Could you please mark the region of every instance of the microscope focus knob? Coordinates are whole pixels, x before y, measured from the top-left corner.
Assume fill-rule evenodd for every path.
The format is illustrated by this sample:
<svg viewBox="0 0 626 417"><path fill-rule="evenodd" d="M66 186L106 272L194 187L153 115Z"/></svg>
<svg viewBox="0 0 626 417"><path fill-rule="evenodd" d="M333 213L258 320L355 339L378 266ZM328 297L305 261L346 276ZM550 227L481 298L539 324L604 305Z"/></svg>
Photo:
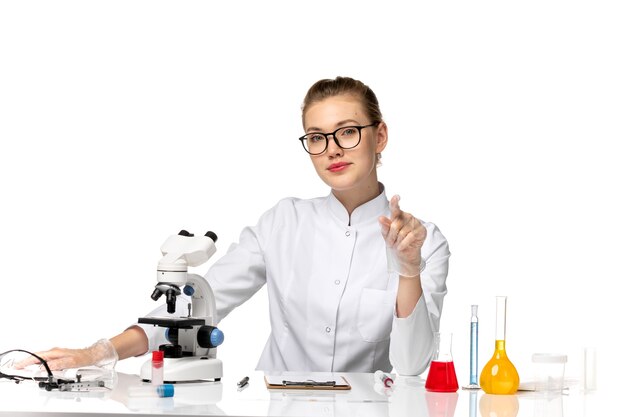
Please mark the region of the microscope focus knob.
<svg viewBox="0 0 626 417"><path fill-rule="evenodd" d="M201 326L197 334L197 340L200 347L207 348L214 348L222 344L224 340L224 336L223 332L219 329L213 326Z"/></svg>

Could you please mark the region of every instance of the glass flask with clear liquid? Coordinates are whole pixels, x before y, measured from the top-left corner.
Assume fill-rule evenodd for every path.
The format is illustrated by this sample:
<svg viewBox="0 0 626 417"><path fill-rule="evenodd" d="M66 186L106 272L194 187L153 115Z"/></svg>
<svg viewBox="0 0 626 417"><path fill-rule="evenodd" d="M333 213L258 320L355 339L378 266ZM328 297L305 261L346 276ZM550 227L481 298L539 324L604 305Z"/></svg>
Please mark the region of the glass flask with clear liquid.
<svg viewBox="0 0 626 417"><path fill-rule="evenodd" d="M456 392L459 386L458 383L451 351L452 333L443 333L435 332L435 349L432 358L429 371L425 385L426 391L439 392Z"/></svg>
<svg viewBox="0 0 626 417"><path fill-rule="evenodd" d="M506 296L498 296L496 299L496 331L495 350L492 357L483 368L480 377L480 386L487 394L514 394L517 390L519 386L519 376L515 367L508 357L505 348L506 318Z"/></svg>

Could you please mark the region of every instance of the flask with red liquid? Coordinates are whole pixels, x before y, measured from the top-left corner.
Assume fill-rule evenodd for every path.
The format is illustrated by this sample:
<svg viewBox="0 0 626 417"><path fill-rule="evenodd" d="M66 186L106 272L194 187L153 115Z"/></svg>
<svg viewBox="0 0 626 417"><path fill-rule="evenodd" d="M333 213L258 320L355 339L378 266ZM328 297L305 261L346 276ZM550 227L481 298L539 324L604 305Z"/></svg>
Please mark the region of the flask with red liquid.
<svg viewBox="0 0 626 417"><path fill-rule="evenodd" d="M439 392L456 392L459 388L451 351L452 333L443 333L435 332L435 348L431 362L429 371L425 385L426 391Z"/></svg>

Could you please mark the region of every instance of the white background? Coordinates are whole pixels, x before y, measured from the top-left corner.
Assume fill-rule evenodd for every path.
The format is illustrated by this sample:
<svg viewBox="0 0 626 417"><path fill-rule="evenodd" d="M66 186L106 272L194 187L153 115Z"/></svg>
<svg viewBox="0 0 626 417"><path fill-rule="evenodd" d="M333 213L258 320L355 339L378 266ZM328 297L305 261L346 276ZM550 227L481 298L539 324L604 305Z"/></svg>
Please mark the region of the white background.
<svg viewBox="0 0 626 417"><path fill-rule="evenodd" d="M183 1L4 1L0 3L0 278L0 351L15 348L38 350L54 346L81 347L114 335L156 306L150 298L162 241L183 228L199 234L212 229L218 234L218 254L196 272L202 273L265 211L286 195L307 198L328 194L297 140L302 133L299 108L307 88L318 79L346 75L361 79L376 91L391 135L378 175L390 194L402 194L401 208L438 225L450 243L452 254L441 328L455 333L453 352L460 383L467 383L470 304L480 304L480 369L493 351L495 295L508 295L507 350L524 380L529 374L532 352L561 352L569 354L568 375L579 377L583 347L597 347L600 388L609 388L614 363L621 364L624 270L624 151L626 102L625 13L619 1L512 1L434 2L410 6L403 2ZM227 338L218 351L227 372L253 370L269 332L266 292L262 290L220 324ZM142 360L130 361L125 365L135 371Z"/></svg>

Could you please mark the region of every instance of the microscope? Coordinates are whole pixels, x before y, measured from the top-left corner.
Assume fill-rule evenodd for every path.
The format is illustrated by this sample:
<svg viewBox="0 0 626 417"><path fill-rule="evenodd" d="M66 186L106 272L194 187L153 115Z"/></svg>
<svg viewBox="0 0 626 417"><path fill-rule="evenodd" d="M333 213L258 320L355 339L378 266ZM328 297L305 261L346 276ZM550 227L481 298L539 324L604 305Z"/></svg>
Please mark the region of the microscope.
<svg viewBox="0 0 626 417"><path fill-rule="evenodd" d="M214 295L207 281L201 276L188 273L188 267L194 267L203 264L216 252L215 243L217 235L210 231L203 236L196 236L182 229L177 235L170 236L161 247L162 257L157 266L157 283L151 297L155 301L165 294L168 317L143 317L138 319L139 323L150 324L166 328L166 338L170 342L159 346L159 350L163 351L164 360L163 367L163 381L168 382L187 382L203 380L219 381L222 376L222 361L216 358L216 349L223 341L224 335L217 327L217 314ZM175 317L177 296L181 295L181 289L184 294L191 297L192 302L187 306L187 316L180 316L180 311ZM145 381L151 381L152 361L148 361L142 365L140 376Z"/></svg>

